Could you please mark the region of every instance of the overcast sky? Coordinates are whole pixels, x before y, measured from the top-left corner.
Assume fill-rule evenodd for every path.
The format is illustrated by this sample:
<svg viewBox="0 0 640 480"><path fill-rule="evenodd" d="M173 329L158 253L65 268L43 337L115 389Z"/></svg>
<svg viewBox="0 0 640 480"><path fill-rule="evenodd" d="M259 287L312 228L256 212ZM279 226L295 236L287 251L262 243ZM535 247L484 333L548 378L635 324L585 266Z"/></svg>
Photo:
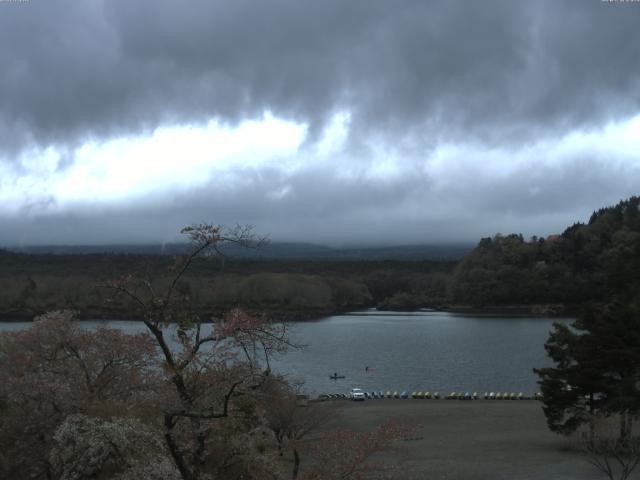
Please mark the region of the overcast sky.
<svg viewBox="0 0 640 480"><path fill-rule="evenodd" d="M514 1L294 0L244 1L0 0L0 244L103 243L175 241L182 226L195 222L250 223L273 239L338 244L395 244L472 241L498 232L549 235L577 221L586 221L592 211L640 192L640 4L591 0Z"/></svg>

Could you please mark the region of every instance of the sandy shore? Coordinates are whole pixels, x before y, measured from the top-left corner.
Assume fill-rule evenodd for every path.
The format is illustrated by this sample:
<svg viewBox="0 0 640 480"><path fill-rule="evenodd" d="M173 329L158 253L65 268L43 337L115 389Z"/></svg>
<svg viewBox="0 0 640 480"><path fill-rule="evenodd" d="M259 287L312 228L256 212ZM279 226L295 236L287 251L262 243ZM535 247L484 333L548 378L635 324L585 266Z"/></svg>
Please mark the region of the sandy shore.
<svg viewBox="0 0 640 480"><path fill-rule="evenodd" d="M547 428L540 403L535 401L477 401L397 399L384 399L361 402L333 401L337 413L330 426L352 428L358 430L372 430L378 424L389 419L402 419L422 426L414 439L403 442L403 448L389 459L400 465L402 473L396 478L409 479L443 479L566 480L594 480L603 478L573 447L570 441L550 432Z"/></svg>

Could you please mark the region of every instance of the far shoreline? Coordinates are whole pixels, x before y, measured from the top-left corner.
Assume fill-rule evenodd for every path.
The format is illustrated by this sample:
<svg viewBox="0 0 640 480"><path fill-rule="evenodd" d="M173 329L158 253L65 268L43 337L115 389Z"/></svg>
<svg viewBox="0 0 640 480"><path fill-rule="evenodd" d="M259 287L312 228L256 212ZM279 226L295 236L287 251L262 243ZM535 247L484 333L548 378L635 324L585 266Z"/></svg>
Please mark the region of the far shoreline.
<svg viewBox="0 0 640 480"><path fill-rule="evenodd" d="M532 317L549 318L574 318L580 310L579 306L549 305L501 305L481 306L465 305L427 306L411 308L395 309L386 308L380 309L375 306L364 306L365 309L377 312L387 312L400 315L404 313L437 312L465 315L474 315L491 317L498 316ZM290 322L296 322L319 321L333 316L363 314L363 306L350 306L349 308L296 311L272 311L260 312L256 309L248 309L248 311L257 315L265 315L277 321ZM120 311L112 311L97 309L79 311L77 318L81 321L103 320L108 321L143 321L143 317L132 313L128 314ZM0 312L0 322L7 323L29 322L46 312L28 312L19 311ZM208 313L203 315L203 323L212 323L213 318L219 318L221 314ZM64 310L64 308L51 308L46 311Z"/></svg>
<svg viewBox="0 0 640 480"><path fill-rule="evenodd" d="M560 318L569 317L575 317L580 311L580 306L569 306L557 304L550 305L532 304L530 305L492 305L488 306L458 305L442 307L434 310L450 313L461 314L469 314L488 315L492 314L505 315L523 315L545 317L556 317Z"/></svg>

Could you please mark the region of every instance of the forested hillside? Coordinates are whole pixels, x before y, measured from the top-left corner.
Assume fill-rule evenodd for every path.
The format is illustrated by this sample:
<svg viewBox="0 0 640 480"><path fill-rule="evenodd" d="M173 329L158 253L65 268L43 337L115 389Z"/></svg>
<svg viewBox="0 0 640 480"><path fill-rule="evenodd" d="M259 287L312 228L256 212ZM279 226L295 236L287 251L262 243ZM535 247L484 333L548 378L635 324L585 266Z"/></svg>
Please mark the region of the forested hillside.
<svg viewBox="0 0 640 480"><path fill-rule="evenodd" d="M225 259L210 257L194 262L189 275L181 280L179 288L202 314L215 314L235 306L285 319L300 319L317 317L333 313L383 304L386 300L406 296L405 292L420 291L419 302L425 302L424 295L428 294L430 299L446 297L446 282L456 263L452 261L412 260L347 260L325 259L245 258L230 257ZM0 317L7 319L29 318L47 311L64 308L76 310L83 318L129 318L134 308L123 299L111 300L112 292L106 286L110 281L126 275L149 279L160 288L167 280L180 256L111 253L75 254L27 254L0 250Z"/></svg>
<svg viewBox="0 0 640 480"><path fill-rule="evenodd" d="M614 206L595 211L587 224L576 223L561 234L525 240L520 234L500 235L482 239L476 247L459 262L421 259L246 258L239 257L200 259L193 264L190 275L181 282L180 288L203 313L211 313L238 306L284 318L310 318L356 308L376 306L381 309L406 310L424 307L471 307L478 308L518 306L541 313L559 313L576 310L587 301L603 301L610 297L640 286L640 217L638 197L633 197ZM51 309L66 308L77 309L83 317L127 317L130 304L109 301L109 291L103 287L110 280L126 274L150 278L160 286L180 256L108 253L76 255L30 254L0 251L0 315L6 318L31 317Z"/></svg>
<svg viewBox="0 0 640 480"><path fill-rule="evenodd" d="M587 224L577 223L565 230L562 234L526 240L520 235L514 234L482 239L476 248L461 261L453 273L450 286L450 300L455 303L479 306L514 304L562 304L566 306L577 306L587 301L599 301L628 289L638 287L640 278L640 224L639 197L633 197L612 207L604 208L594 212Z"/></svg>

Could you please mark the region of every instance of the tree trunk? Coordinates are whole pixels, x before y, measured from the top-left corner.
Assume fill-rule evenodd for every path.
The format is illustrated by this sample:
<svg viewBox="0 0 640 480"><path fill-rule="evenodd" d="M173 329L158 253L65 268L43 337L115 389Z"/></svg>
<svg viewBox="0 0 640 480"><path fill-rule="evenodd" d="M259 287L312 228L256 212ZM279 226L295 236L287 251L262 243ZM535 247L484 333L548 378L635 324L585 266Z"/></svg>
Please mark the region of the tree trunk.
<svg viewBox="0 0 640 480"><path fill-rule="evenodd" d="M627 429L628 425L627 416L628 415L626 411L622 411L621 413L620 411L620 442L624 444L627 440L629 435L629 433Z"/></svg>
<svg viewBox="0 0 640 480"><path fill-rule="evenodd" d="M595 439L596 432L595 431L595 421L594 410L595 412L594 403L594 394L590 392L589 399L589 410L590 414L589 423L589 441L591 446L593 447Z"/></svg>
<svg viewBox="0 0 640 480"><path fill-rule="evenodd" d="M283 456L284 440L283 434L278 430L275 434L279 456Z"/></svg>
<svg viewBox="0 0 640 480"><path fill-rule="evenodd" d="M168 415L165 415L165 440L169 449L169 451L181 475L184 480L195 480L189 468L186 463L185 459L176 442L172 431L174 424L172 416Z"/></svg>
<svg viewBox="0 0 640 480"><path fill-rule="evenodd" d="M300 458L298 450L295 448L293 449L294 459L294 465L292 478L295 480L297 479L299 470L300 462Z"/></svg>

